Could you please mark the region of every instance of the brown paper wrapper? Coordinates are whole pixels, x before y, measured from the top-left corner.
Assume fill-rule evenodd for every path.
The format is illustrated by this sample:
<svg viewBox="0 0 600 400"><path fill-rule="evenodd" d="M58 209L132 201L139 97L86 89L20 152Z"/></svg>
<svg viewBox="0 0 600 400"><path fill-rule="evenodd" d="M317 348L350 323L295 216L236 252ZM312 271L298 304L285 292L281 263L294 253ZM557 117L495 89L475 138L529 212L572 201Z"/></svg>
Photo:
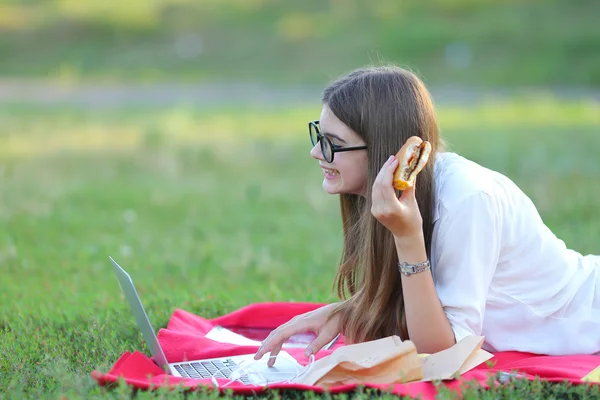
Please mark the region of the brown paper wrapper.
<svg viewBox="0 0 600 400"><path fill-rule="evenodd" d="M339 385L359 383L389 384L450 379L464 373L492 357L492 355L481 349L484 337L478 336L468 336L450 348L441 352L430 355L421 355L417 354L416 348L410 340L402 342L398 336L391 336L381 339L340 347L328 356L316 361L308 372L299 377L296 382L303 384L320 386L325 388Z"/></svg>

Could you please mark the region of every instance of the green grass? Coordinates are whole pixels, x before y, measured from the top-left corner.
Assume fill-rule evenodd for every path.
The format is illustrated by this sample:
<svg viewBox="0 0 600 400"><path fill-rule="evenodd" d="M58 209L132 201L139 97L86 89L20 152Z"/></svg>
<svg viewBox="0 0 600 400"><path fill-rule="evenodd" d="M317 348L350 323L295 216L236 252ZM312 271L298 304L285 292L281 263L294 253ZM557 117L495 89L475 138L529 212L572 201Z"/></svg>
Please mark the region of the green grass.
<svg viewBox="0 0 600 400"><path fill-rule="evenodd" d="M447 83L509 85L600 85L600 32L597 28L597 16L600 12L600 2L593 0L536 0L528 1L452 0L408 1L386 0L319 1L290 2L271 0L208 0L196 1L182 0L130 1L30 0L26 1L4 0L0 6L0 76L33 77L72 80L192 80L213 79L286 83L324 82L344 71L370 63L391 62L412 67L428 78L428 83L443 84Z"/></svg>
<svg viewBox="0 0 600 400"><path fill-rule="evenodd" d="M132 274L155 329L165 326L175 307L211 318L258 301L333 301L331 289L342 241L337 198L321 191L322 174L310 156L305 122L319 114L319 105L295 109L157 109L85 110L14 105L0 108L0 268L3 274L0 295L0 397L29 398L130 397L127 387L108 391L96 386L89 373L94 369L107 371L123 351L147 351L107 260L111 254ZM534 200L547 224L568 246L584 253L598 253L600 178L599 104L538 99L482 104L472 108L440 108L442 129L453 150L511 177ZM511 398L548 398L579 395L598 396L600 389L570 388L560 385L520 383L484 394L472 388L468 397Z"/></svg>

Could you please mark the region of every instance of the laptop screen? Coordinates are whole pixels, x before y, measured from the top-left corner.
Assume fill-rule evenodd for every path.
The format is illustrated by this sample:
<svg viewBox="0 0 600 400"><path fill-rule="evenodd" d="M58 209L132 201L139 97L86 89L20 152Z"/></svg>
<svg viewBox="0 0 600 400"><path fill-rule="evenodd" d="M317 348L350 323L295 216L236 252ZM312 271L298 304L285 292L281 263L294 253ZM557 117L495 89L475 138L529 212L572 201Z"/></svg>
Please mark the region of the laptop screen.
<svg viewBox="0 0 600 400"><path fill-rule="evenodd" d="M109 257L114 267L117 278L122 289L135 317L138 326L142 333L147 345L150 350L155 361L162 369L168 369L168 362L155 334L154 330L151 324L140 300L132 280L128 273L120 267L116 261L111 257Z"/></svg>

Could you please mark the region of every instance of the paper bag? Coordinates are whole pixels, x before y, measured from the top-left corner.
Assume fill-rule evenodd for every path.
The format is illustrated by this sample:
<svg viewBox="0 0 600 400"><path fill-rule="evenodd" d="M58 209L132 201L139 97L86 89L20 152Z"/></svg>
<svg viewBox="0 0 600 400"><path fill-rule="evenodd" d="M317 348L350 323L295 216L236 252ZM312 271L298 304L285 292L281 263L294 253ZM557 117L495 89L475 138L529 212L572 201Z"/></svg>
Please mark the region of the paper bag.
<svg viewBox="0 0 600 400"><path fill-rule="evenodd" d="M391 336L381 339L340 347L328 356L314 362L310 370L295 381L302 384L321 386L325 387L364 382L386 384L408 382L422 379L421 361L418 356L414 344L409 341L402 342L398 336Z"/></svg>
<svg viewBox="0 0 600 400"><path fill-rule="evenodd" d="M388 384L451 379L468 371L493 357L493 355L481 349L485 337L479 336L468 336L450 348L432 355L421 355L417 354L416 348L411 341L403 341L397 336L391 336L382 339L340 347L328 356L317 361L303 374L295 381L303 384L327 387L345 384L362 383Z"/></svg>
<svg viewBox="0 0 600 400"><path fill-rule="evenodd" d="M448 349L423 357L422 362L423 376L422 381L444 380L451 379L457 375L461 375L478 365L490 359L493 355L481 349L484 340L484 336L477 336L471 335L466 337Z"/></svg>

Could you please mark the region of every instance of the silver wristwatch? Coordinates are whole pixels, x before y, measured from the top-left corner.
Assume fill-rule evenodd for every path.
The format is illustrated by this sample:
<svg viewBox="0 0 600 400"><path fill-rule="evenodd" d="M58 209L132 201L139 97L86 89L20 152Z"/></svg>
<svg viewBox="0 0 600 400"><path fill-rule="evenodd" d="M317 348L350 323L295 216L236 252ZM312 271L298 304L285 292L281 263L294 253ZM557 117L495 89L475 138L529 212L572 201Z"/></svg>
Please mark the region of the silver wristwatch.
<svg viewBox="0 0 600 400"><path fill-rule="evenodd" d="M429 270L431 268L429 260L423 262L418 264L409 264L406 262L398 262L398 266L399 272L403 274L404 276L408 276Z"/></svg>

